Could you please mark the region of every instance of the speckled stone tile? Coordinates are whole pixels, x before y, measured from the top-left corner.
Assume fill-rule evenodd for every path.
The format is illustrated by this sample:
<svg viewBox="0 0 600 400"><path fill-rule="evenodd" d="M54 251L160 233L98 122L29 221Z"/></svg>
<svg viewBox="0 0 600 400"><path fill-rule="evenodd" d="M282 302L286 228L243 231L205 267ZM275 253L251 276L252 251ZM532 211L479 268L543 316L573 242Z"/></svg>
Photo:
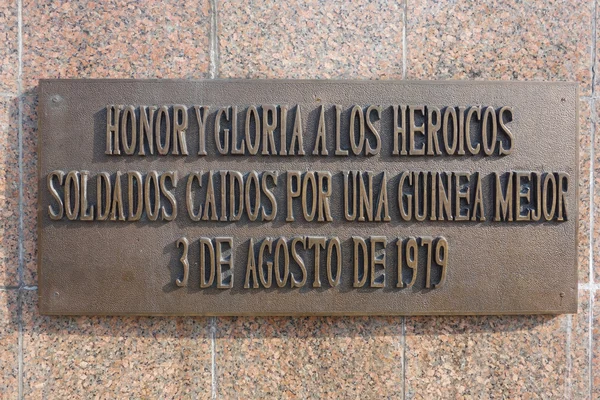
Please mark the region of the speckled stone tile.
<svg viewBox="0 0 600 400"><path fill-rule="evenodd" d="M594 293L593 306L593 317L592 340L591 347L592 351L592 361L591 366L592 376L591 389L592 387L591 399L596 399L600 398L600 290L596 290Z"/></svg>
<svg viewBox="0 0 600 400"><path fill-rule="evenodd" d="M11 93L16 94L18 87L17 83L18 73L18 4L16 0L5 0L0 3L0 60L3 60L0 63L0 92Z"/></svg>
<svg viewBox="0 0 600 400"><path fill-rule="evenodd" d="M211 398L211 346L207 320L194 318L51 317L38 315L37 291L23 291L23 392L25 398L100 398L104 399L125 398Z"/></svg>
<svg viewBox="0 0 600 400"><path fill-rule="evenodd" d="M570 348L570 369L568 373L568 386L565 395L565 399L590 399L589 386L590 380L589 355L589 333L590 311L590 294L588 290L579 289L579 306L578 314L570 316L572 319L571 325L572 325Z"/></svg>
<svg viewBox="0 0 600 400"><path fill-rule="evenodd" d="M23 0L23 64L24 88L29 89L36 85L39 78L202 78L206 76L209 63L209 36L210 24L208 0L152 0L141 2L118 0L91 2L86 0L55 2L35 0Z"/></svg>
<svg viewBox="0 0 600 400"><path fill-rule="evenodd" d="M593 143L595 160L594 165L594 193L592 193L594 205L594 227L592 247L594 267L595 282L600 282L600 119L600 101L596 100L596 105L595 114L596 118L595 133L594 139L596 143Z"/></svg>
<svg viewBox="0 0 600 400"><path fill-rule="evenodd" d="M590 198L590 166L591 168L590 158L592 135L591 131L592 127L591 112L591 100L582 100L580 103L580 131L579 176L579 196L578 259L579 283L585 283L589 281L590 269Z"/></svg>
<svg viewBox="0 0 600 400"><path fill-rule="evenodd" d="M240 0L218 1L218 24L220 61L219 78L367 78L374 79L397 78L402 77L402 50L403 10L401 1L337 2L320 0L251 2Z"/></svg>
<svg viewBox="0 0 600 400"><path fill-rule="evenodd" d="M566 367L567 316L554 316L426 317L406 319L406 351L405 355L406 399L422 399L539 398L564 398Z"/></svg>
<svg viewBox="0 0 600 400"><path fill-rule="evenodd" d="M216 356L218 397L247 399L278 398L342 398L402 398L402 371L401 318L322 318L312 317L308 318L218 318L217 323Z"/></svg>
<svg viewBox="0 0 600 400"><path fill-rule="evenodd" d="M595 69L596 74L595 75L595 83L594 81L595 89L595 96L598 97L600 88L600 76L598 76L598 69L600 65L600 61L598 59L598 54L600 54L600 31L598 28L598 24L600 20L600 7L597 6L597 2L593 2L596 4L596 12L595 16L596 24L596 46Z"/></svg>
<svg viewBox="0 0 600 400"><path fill-rule="evenodd" d="M18 316L17 312L18 290L0 290L0 399L18 399Z"/></svg>
<svg viewBox="0 0 600 400"><path fill-rule="evenodd" d="M23 98L22 132L23 136L23 207L22 211L23 227L23 280L25 284L33 285L37 285L37 198L38 194L37 175L37 137L38 133L37 126L37 95L35 91L29 91Z"/></svg>
<svg viewBox="0 0 600 400"><path fill-rule="evenodd" d="M19 228L19 194L18 137L18 99L13 97L0 97L0 286L18 286L18 274L19 256L18 252Z"/></svg>
<svg viewBox="0 0 600 400"><path fill-rule="evenodd" d="M591 95L591 80L592 16L593 2L576 0L509 1L493 0L474 1L408 0L407 19L407 78L412 79L506 79L554 81L563 80L580 82L581 94Z"/></svg>

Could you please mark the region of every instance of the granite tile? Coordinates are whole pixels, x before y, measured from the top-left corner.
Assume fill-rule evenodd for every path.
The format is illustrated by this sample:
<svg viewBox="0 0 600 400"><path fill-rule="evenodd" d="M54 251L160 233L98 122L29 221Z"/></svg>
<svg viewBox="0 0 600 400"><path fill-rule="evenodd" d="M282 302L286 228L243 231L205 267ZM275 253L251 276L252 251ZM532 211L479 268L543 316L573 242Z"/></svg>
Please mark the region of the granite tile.
<svg viewBox="0 0 600 400"><path fill-rule="evenodd" d="M578 259L579 283L586 283L589 281L590 269L590 205L591 198L590 191L590 172L591 162L590 158L592 135L591 100L582 100L580 103L580 113L579 117L580 131L579 176L579 214L578 219L579 223L578 232Z"/></svg>
<svg viewBox="0 0 600 400"><path fill-rule="evenodd" d="M40 78L206 78L209 62L210 9L208 0L152 0L141 2L133 2L125 0L113 0L98 2L83 0L54 2L34 0L23 0L23 73L25 90L32 88Z"/></svg>
<svg viewBox="0 0 600 400"><path fill-rule="evenodd" d="M22 211L23 229L23 280L25 284L32 285L37 285L37 198L38 194L37 175L37 137L38 133L37 124L37 103L38 99L36 91L32 90L23 95L22 131L23 139L23 207Z"/></svg>
<svg viewBox="0 0 600 400"><path fill-rule="evenodd" d="M217 318L216 358L218 397L248 399L253 398L402 398L402 371L401 318L366 317L360 318L312 318Z"/></svg>
<svg viewBox="0 0 600 400"><path fill-rule="evenodd" d="M5 399L18 399L18 314L17 310L18 304L18 291L14 289L8 290L0 290L0 398Z"/></svg>
<svg viewBox="0 0 600 400"><path fill-rule="evenodd" d="M593 316L592 339L590 346L592 350L592 358L590 367L592 372L591 379L592 379L591 386L591 398L596 399L600 398L600 290L595 290L593 293L594 295L592 303Z"/></svg>
<svg viewBox="0 0 600 400"><path fill-rule="evenodd" d="M565 394L565 398L570 399L591 399L589 391L590 387L590 367L589 362L590 334L589 330L590 316L590 294L588 290L579 289L579 307L578 314L566 317L572 319L571 325L572 327L571 333L570 350L570 369L568 373L568 386Z"/></svg>
<svg viewBox="0 0 600 400"><path fill-rule="evenodd" d="M211 398L211 354L210 335L205 319L193 318L82 317L58 317L40 316L38 311L37 291L22 291L23 321L23 393L25 398L186 398Z"/></svg>
<svg viewBox="0 0 600 400"><path fill-rule="evenodd" d="M402 1L392 2L381 0L365 2L334 2L322 0L298 1L299 0L256 2L252 1L230 0L218 4L218 24L220 61L219 78L368 78L373 79L400 78L402 74L402 44L403 16Z"/></svg>
<svg viewBox="0 0 600 400"><path fill-rule="evenodd" d="M19 282L18 270L19 262L19 174L18 157L19 152L18 141L18 99L13 97L0 97L0 286L16 286Z"/></svg>
<svg viewBox="0 0 600 400"><path fill-rule="evenodd" d="M591 249L593 255L594 277L594 282L600 282L600 223L598 222L600 217L600 119L600 102L595 102L595 128L594 143L592 144L594 147L594 172L593 176L594 182L594 193L592 193L592 199L594 203L594 228Z"/></svg>
<svg viewBox="0 0 600 400"><path fill-rule="evenodd" d="M18 88L17 80L18 76L18 2L15 0L5 0L0 3L0 60L3 60L0 64L0 92L17 94Z"/></svg>
<svg viewBox="0 0 600 400"><path fill-rule="evenodd" d="M406 351L405 355L406 399L423 399L536 398L563 398L565 389L566 359L567 315L558 316L423 317L406 319Z"/></svg>
<svg viewBox="0 0 600 400"><path fill-rule="evenodd" d="M557 80L578 81L583 95L591 95L591 65L593 1L567 0L552 0L508 2L497 0L469 1L409 0L407 7L407 78L412 79L507 79L552 81Z"/></svg>
<svg viewBox="0 0 600 400"><path fill-rule="evenodd" d="M599 42L600 35L600 31L598 28L598 24L600 20L600 9L597 5L597 1L593 3L596 4L595 15L595 19L596 25L595 30L596 48L595 50L596 52L594 70L595 71L594 78L595 76L594 89L594 93L595 97L598 97L600 81L600 76L598 76L598 70L600 62L598 59L598 54L600 54L599 50L600 48L600 40Z"/></svg>

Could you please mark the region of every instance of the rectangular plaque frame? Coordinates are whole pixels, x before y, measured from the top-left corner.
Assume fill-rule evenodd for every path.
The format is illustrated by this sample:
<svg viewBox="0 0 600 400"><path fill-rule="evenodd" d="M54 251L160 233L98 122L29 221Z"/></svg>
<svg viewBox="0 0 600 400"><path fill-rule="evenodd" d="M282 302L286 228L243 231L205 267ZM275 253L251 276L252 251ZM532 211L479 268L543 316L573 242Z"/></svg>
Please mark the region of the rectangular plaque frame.
<svg viewBox="0 0 600 400"><path fill-rule="evenodd" d="M510 82L454 82L320 80L99 80L41 80L39 90L39 137L38 272L40 312L45 315L447 315L576 313L577 309L578 149L578 86L574 83ZM562 171L570 176L566 199L568 220L560 222L492 222L493 210L486 208L486 222L402 221L394 210L390 222L345 222L337 196L332 202L333 222L286 222L285 171L329 171L334 175L333 192L341 193L341 170L387 172L395 180L401 171L458 171L482 174L483 193L492 197L493 183L489 174L511 171ZM178 171L180 181L175 189L179 212L175 221L88 221L50 220L48 207L54 202L47 185L49 173L88 170L92 175L102 171ZM410 157L391 156L391 105L477 106L512 107L511 129L515 136L512 153L501 157L462 156ZM307 236L340 237L343 258L340 286L313 288L314 277L309 270L305 288L243 288L249 239ZM280 210L273 222L241 220L236 222L192 221L185 210L186 178L193 171L278 171L276 199ZM219 107L239 105L240 111L251 105L298 105L302 106L305 130L305 156L220 156L215 150L213 117ZM439 289L425 289L421 273L415 287L399 289L389 283L383 288L352 288L352 238L357 237L386 236L387 273L392 282L397 264L395 238L444 236L450 245L446 281ZM189 105L188 156L106 156L106 106L111 105ZM381 123L382 153L376 156L334 157L333 107L339 103L346 111L353 106L382 105ZM199 288L198 238L233 237L233 289ZM191 105L210 105L206 130L207 156L197 156L198 138ZM175 281L181 277L180 250L176 241L184 235L190 238L190 266L188 287L178 287ZM325 127L329 156L312 155L321 105L327 106ZM312 265L314 258L307 254L305 264ZM302 215L298 204L294 203L295 215ZM321 281L328 281L322 266ZM287 126L294 123L289 116Z"/></svg>

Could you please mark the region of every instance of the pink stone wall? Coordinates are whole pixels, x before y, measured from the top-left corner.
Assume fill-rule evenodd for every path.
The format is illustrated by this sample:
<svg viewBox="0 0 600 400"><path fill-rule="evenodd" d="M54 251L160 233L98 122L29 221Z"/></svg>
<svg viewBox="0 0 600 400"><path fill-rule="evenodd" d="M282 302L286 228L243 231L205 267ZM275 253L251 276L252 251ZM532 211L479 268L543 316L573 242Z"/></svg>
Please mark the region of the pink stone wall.
<svg viewBox="0 0 600 400"><path fill-rule="evenodd" d="M419 0L339 1L110 0L98 1L4 0L0 2L0 324L0 398L402 398L411 399L472 398L539 398L600 399L600 306L596 295L600 285L600 98L597 53L598 0L446 1ZM579 81L581 90L580 229L580 314L563 316L379 318L72 318L39 316L37 304L36 251L36 199L37 85L40 78L304 78L556 80Z"/></svg>

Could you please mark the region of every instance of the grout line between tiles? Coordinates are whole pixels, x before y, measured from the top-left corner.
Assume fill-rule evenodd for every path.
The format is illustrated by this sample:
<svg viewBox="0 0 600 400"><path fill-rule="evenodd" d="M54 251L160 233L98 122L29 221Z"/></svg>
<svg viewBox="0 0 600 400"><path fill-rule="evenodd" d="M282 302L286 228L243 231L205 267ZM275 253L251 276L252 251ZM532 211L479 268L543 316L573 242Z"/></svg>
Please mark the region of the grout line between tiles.
<svg viewBox="0 0 600 400"><path fill-rule="evenodd" d="M588 346L587 350L588 360L588 389L589 393L588 398L592 399L593 387L593 373L592 368L594 344L593 331L593 321L594 319L593 314L595 291L593 290L589 292L588 315Z"/></svg>
<svg viewBox="0 0 600 400"><path fill-rule="evenodd" d="M22 0L17 0L18 57L17 93L18 97L18 166L19 173L18 192L19 215L18 220L18 273L19 287L23 287L24 269L24 228L23 215L24 205L23 182L24 175L23 164L23 88L22 80L23 68L23 24L22 11L23 7ZM18 398L23 400L24 392L23 333L23 320L22 311L23 305L22 292L19 288L17 295L18 342Z"/></svg>
<svg viewBox="0 0 600 400"><path fill-rule="evenodd" d="M19 231L18 268L19 286L22 286L24 273L23 269L24 259L24 237L23 214L24 207L23 182L24 171L23 168L23 104L22 81L22 0L18 0L17 4L18 10L18 75L17 79L18 95L18 156L19 182L18 183L19 209Z"/></svg>
<svg viewBox="0 0 600 400"><path fill-rule="evenodd" d="M210 0L211 11L210 16L210 24L211 24L209 41L210 39L210 56L209 75L210 79L214 79L218 78L219 74L219 60L218 37L218 17L217 0Z"/></svg>
<svg viewBox="0 0 600 400"><path fill-rule="evenodd" d="M406 79L407 77L407 25L406 27L407 19L407 0L402 0L402 7L403 11L402 16L402 21L403 25L402 32L402 79Z"/></svg>
<svg viewBox="0 0 600 400"><path fill-rule="evenodd" d="M596 115L595 102L596 93L595 88L596 75L597 43L597 0L593 0L592 15L592 38L591 61L591 97L590 104L591 114L590 169L589 183L590 187L589 210L589 222L590 226L589 239L589 280L590 291L589 296L588 329L588 345L587 349L588 361L588 398L592 398L593 390L593 349L594 351L593 341L594 301L596 285L594 281L594 227L595 221L594 216L595 208L594 204L595 178L595 147L596 125L597 119Z"/></svg>
<svg viewBox="0 0 600 400"><path fill-rule="evenodd" d="M593 319L594 321L593 308L595 291L600 287L600 285L594 282L594 228L594 215L595 209L594 204L595 178L594 174L595 166L595 148L596 123L597 121L595 107L595 101L592 97L590 101L591 115L591 126L590 165L589 188L590 186L589 211L589 221L590 226L589 239L589 258L588 262L589 268L589 272L588 283L579 286L580 288L589 290L588 336L588 346L587 350L588 356L588 382L589 398L592 398L593 384L592 380L593 376L592 372L593 344Z"/></svg>
<svg viewBox="0 0 600 400"><path fill-rule="evenodd" d="M17 307L18 329L18 398L23 400L24 396L24 384L23 345L24 338L23 335L24 326L23 325L23 291L19 289L17 291Z"/></svg>
<svg viewBox="0 0 600 400"><path fill-rule="evenodd" d="M600 290L600 283L592 283L594 284L586 283L580 283L578 288L580 289L578 290L593 291Z"/></svg>

